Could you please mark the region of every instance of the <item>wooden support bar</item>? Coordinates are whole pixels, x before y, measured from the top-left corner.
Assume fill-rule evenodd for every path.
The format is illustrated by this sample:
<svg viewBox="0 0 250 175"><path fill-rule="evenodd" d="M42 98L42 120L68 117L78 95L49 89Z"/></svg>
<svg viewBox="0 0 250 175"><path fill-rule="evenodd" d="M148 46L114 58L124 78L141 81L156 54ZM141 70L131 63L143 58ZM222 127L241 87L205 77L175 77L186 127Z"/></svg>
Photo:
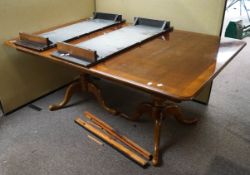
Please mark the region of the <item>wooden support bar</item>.
<svg viewBox="0 0 250 175"><path fill-rule="evenodd" d="M132 149L137 152L144 157L149 160L151 160L152 157L151 153L146 150L140 146L138 145L128 138L124 136L120 135L109 125L98 118L94 115L88 112L85 112L84 115L94 123L99 126L109 134L115 138L128 146Z"/></svg>
<svg viewBox="0 0 250 175"><path fill-rule="evenodd" d="M89 135L88 136L89 140L90 139L99 145L103 146L104 144L95 138Z"/></svg>
<svg viewBox="0 0 250 175"><path fill-rule="evenodd" d="M97 55L96 51L94 51L82 48L69 44L63 42L59 42L58 44L57 42L57 47L58 51L63 53L67 53L73 56L77 57L86 61L93 62L97 61Z"/></svg>
<svg viewBox="0 0 250 175"><path fill-rule="evenodd" d="M108 136L86 122L79 118L78 118L74 120L76 121L75 122L86 129L87 130L91 132L103 140L108 143L119 151L121 152L137 163L143 167L145 167L146 166L148 162L144 160L144 159L140 157L136 154L125 147Z"/></svg>
<svg viewBox="0 0 250 175"><path fill-rule="evenodd" d="M99 129L103 129L98 125L97 125L94 123L90 121L87 121L87 123Z"/></svg>
<svg viewBox="0 0 250 175"><path fill-rule="evenodd" d="M50 42L48 38L45 38L41 36L30 34L20 32L19 35L20 40L28 41L31 42L35 43L42 44L49 46Z"/></svg>

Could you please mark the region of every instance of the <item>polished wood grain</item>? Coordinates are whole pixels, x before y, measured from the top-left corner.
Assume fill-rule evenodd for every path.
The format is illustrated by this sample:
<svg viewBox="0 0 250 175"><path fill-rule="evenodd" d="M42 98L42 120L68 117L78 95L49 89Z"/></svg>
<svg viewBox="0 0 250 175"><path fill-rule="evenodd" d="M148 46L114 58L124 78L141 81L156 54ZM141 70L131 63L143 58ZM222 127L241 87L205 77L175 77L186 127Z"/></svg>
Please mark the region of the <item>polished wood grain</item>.
<svg viewBox="0 0 250 175"><path fill-rule="evenodd" d="M19 36L20 40L28 41L36 43L43 44L48 46L50 43L48 38L45 38L37 35L29 34L21 32L20 31Z"/></svg>
<svg viewBox="0 0 250 175"><path fill-rule="evenodd" d="M218 37L182 31L174 31L170 36L169 40L158 38L129 51L97 65L90 69L94 72L111 77L118 81L139 87L149 92L152 92L169 97L178 101L191 100L198 94L201 89L219 73L225 65L229 63L240 50L245 46L245 42L228 39L224 39L220 40Z"/></svg>
<svg viewBox="0 0 250 175"><path fill-rule="evenodd" d="M81 48L74 45L69 44L64 42L61 42L57 43L57 50L63 54L69 54L83 60L85 60L93 63L94 62L97 60L97 56L96 51L94 51L87 49Z"/></svg>
<svg viewBox="0 0 250 175"><path fill-rule="evenodd" d="M215 36L201 34L177 30L175 30L167 37L159 37L113 57L91 68L85 68L79 65L57 58L51 56L52 51L53 52L57 50L54 48L40 53L35 51L14 45L14 40L10 40L6 42L7 45L30 54L38 55L46 59L76 68L83 72L124 84L124 85L134 87L155 95L163 96L172 100L177 101L192 100L202 89L207 83L214 79L219 72L233 59L246 44L244 41L242 41L231 39L221 39ZM114 30L128 24L123 24L97 32L70 42L72 44L76 44L81 42Z"/></svg>
<svg viewBox="0 0 250 175"><path fill-rule="evenodd" d="M246 42L232 39L221 38L214 36L178 30L174 30L170 35L160 37L153 39L112 57L111 58L92 67L88 68L57 58L51 56L52 52L56 51L56 48L51 49L43 52L37 52L32 50L17 46L14 43L16 39L6 41L5 44L24 52L40 56L44 59L52 61L78 69L84 75L89 74L144 91L152 95L153 102L147 102L139 106L138 110L134 118L138 120L144 112L150 113L154 120L155 125L154 134L154 142L153 165L158 165L159 158L160 133L162 122L162 117L167 114L173 115L179 121L186 124L192 124L198 121L194 119L189 120L183 117L179 108L175 103L194 99L205 86L207 83L211 82L240 51L245 47ZM81 88L86 89L94 94L100 103L104 108L112 113L118 114L116 110L109 108L101 97L101 92L94 84L90 84L80 80ZM129 24L122 24L100 31L99 31L70 42L70 44L76 44L118 29ZM66 98L58 107L64 106L68 99ZM166 100L169 100L175 104L165 104Z"/></svg>

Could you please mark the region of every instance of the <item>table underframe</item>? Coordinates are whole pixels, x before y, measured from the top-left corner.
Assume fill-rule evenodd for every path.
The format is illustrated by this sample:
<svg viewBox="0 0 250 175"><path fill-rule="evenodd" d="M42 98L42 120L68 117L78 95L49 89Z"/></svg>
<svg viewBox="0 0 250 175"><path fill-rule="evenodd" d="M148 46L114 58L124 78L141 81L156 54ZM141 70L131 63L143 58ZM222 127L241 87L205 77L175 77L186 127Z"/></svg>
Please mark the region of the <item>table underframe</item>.
<svg viewBox="0 0 250 175"><path fill-rule="evenodd" d="M157 96L152 94L152 102L147 102L141 103L137 108L134 114L130 117L127 116L108 106L102 96L101 91L99 87L93 83L89 77L90 75L86 73L83 73L78 80L70 84L66 90L64 98L60 103L51 105L48 108L52 111L58 110L64 108L68 103L75 92L79 91L92 93L99 103L105 110L114 115L120 114L124 117L130 120L138 121L144 113L148 113L152 117L154 121L154 141L153 158L152 162L155 167L159 164L159 148L160 142L161 126L164 119L168 116L172 116L176 118L176 120L184 124L194 124L198 122L197 118L188 119L184 117L179 107L176 102L170 101L166 98Z"/></svg>

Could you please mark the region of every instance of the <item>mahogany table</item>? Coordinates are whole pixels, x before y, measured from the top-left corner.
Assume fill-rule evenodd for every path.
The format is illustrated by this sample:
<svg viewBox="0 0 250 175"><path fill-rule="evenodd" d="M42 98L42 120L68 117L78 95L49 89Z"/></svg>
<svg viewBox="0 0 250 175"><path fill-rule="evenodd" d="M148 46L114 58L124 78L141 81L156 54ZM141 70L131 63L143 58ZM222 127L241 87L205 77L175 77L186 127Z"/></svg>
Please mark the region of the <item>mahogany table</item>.
<svg viewBox="0 0 250 175"><path fill-rule="evenodd" d="M242 41L231 39L221 38L214 36L177 30L175 30L168 35L158 37L110 58L92 67L88 68L50 56L52 52L56 51L56 48L41 52L34 51L29 49L17 46L13 43L16 39L9 40L4 44L30 54L37 55L45 59L73 67L81 71L81 75L79 81L71 84L67 90L63 101L59 104L49 106L51 110L56 110L64 107L69 101L73 93L77 90L81 90L90 92L94 94L100 104L107 110L113 114L117 114L117 111L107 106L101 95L99 88L88 78L89 74L101 78L106 79L141 90L152 95L152 101L140 104L135 114L131 119L138 120L144 112L150 112L154 120L155 125L154 132L154 143L153 164L157 166L158 162L160 137L160 131L162 120L167 114L173 116L179 121L188 124L196 123L198 119L187 119L183 117L177 104L183 101L188 101L194 99L205 86L208 83L214 79L231 60L245 47L246 43ZM128 25L124 23L117 26L111 27L80 38L70 42L72 44L76 44L122 27Z"/></svg>

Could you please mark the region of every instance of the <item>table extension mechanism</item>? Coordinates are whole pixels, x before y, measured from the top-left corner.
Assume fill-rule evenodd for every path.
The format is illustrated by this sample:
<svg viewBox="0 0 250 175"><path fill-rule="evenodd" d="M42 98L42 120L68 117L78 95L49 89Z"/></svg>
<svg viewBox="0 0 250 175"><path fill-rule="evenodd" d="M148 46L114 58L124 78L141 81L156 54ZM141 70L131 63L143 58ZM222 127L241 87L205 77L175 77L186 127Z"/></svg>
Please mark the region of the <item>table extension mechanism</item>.
<svg viewBox="0 0 250 175"><path fill-rule="evenodd" d="M19 33L19 38L15 43L16 45L35 50L36 51L44 51L51 48L55 47L57 42L68 42L70 41L91 33L119 24L123 22L122 15L116 14L102 13L96 12L93 17L87 20L84 20L77 23L65 26L62 27L54 30L39 34L30 34L22 32Z"/></svg>
<svg viewBox="0 0 250 175"><path fill-rule="evenodd" d="M173 30L173 26L172 28L169 21L165 21L142 18L136 17L133 25L126 26L114 31L94 38L86 41L81 42L75 45L71 44L64 43L62 42L58 44L57 48L58 50L52 53L52 56L71 62L76 63L82 66L89 67L94 65L108 58L121 52L141 44L146 41L152 39L161 35L167 34Z"/></svg>

